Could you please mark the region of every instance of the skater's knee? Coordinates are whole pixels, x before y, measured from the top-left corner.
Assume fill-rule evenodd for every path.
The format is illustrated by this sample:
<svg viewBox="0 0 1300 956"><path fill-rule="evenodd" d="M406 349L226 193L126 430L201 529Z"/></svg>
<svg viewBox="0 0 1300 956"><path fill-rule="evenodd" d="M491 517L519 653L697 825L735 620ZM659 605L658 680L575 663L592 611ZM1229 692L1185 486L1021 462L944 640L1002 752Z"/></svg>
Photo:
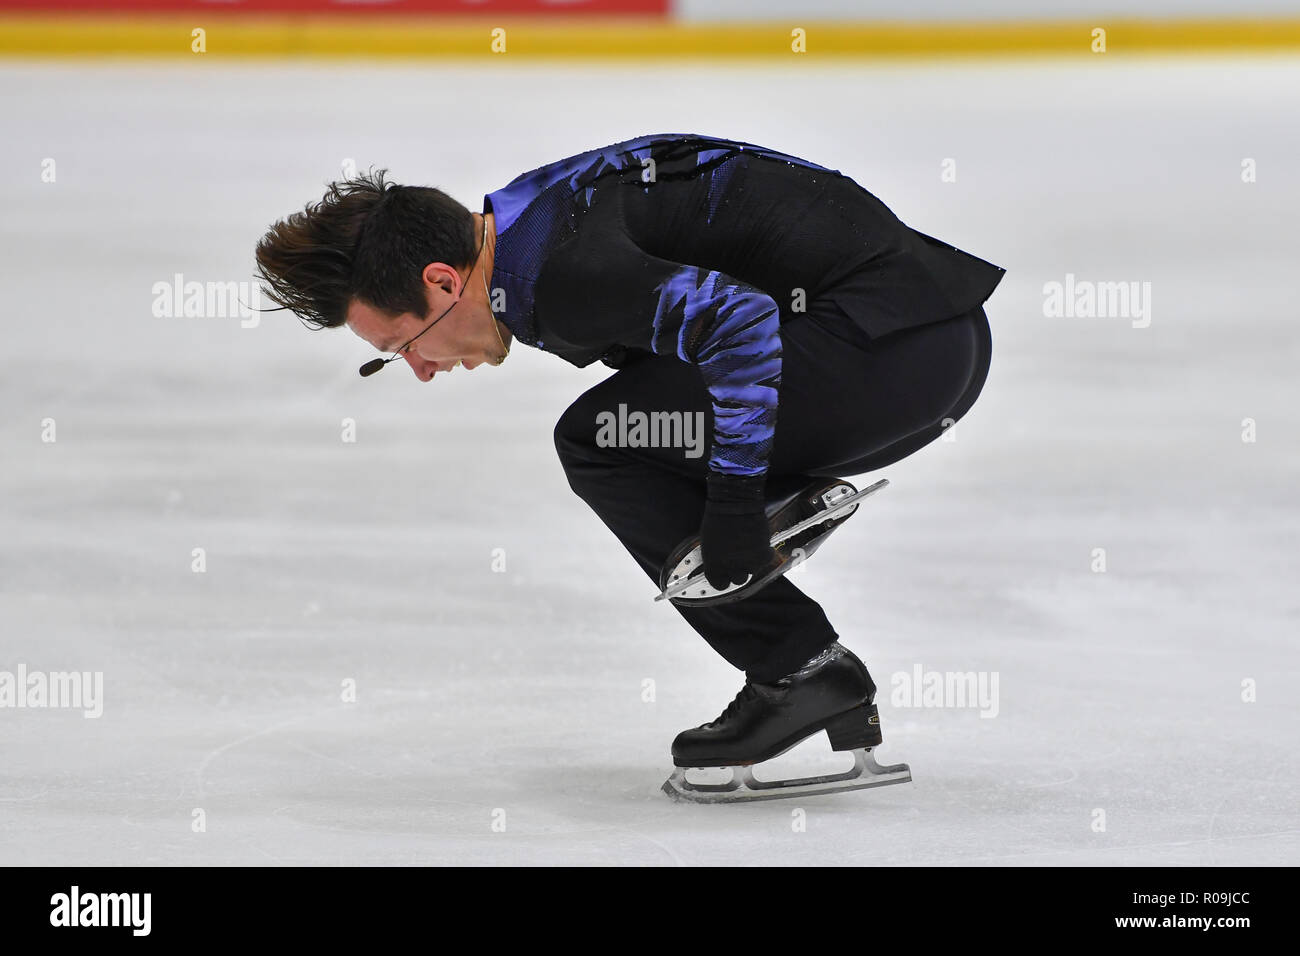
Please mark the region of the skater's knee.
<svg viewBox="0 0 1300 956"><path fill-rule="evenodd" d="M991 361L991 335L987 318L981 307L973 313L969 320L970 354L969 371L964 388L943 420L945 428L959 420L970 410L982 392L989 373Z"/></svg>
<svg viewBox="0 0 1300 956"><path fill-rule="evenodd" d="M596 416L585 393L572 403L561 415L554 428L553 439L558 456L571 481L579 465L591 461L595 447Z"/></svg>
<svg viewBox="0 0 1300 956"><path fill-rule="evenodd" d="M576 459L576 455L582 444L582 433L578 426L575 410L577 402L562 413L554 428L553 439L556 450L562 464L568 469L569 464Z"/></svg>

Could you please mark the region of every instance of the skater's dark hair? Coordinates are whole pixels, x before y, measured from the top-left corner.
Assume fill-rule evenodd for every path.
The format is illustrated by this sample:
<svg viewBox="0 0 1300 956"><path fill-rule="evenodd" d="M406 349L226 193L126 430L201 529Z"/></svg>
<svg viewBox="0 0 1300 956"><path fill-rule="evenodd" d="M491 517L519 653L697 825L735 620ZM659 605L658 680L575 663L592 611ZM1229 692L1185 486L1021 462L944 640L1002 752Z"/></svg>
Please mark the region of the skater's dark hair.
<svg viewBox="0 0 1300 956"><path fill-rule="evenodd" d="M355 298L393 317L408 312L424 317L428 309L421 275L426 264L439 261L458 269L470 266L477 248L471 212L437 188L399 185L385 180L386 169L331 184L320 202L309 205L272 226L256 247L257 276L265 285L265 294L282 309L290 309L314 329L344 325L350 301Z"/></svg>

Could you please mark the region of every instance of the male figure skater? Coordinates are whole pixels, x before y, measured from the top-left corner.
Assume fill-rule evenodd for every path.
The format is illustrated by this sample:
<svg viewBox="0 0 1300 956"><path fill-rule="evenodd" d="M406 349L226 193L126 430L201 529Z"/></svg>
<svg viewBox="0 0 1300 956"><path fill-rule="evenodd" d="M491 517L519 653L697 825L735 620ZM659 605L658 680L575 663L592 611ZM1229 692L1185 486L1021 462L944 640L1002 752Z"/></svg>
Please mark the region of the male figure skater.
<svg viewBox="0 0 1300 956"><path fill-rule="evenodd" d="M382 172L332 185L322 200L274 225L257 246L258 271L272 300L318 327L346 326L390 358L366 364L366 375L401 356L423 382L454 368L503 363L514 339L583 367L598 359L618 371L576 399L554 428L554 442L569 482L656 583L670 553L688 536L700 533L705 576L713 588L743 582L772 564L766 503L806 487L814 479L866 473L898 461L928 444L968 411L982 389L990 362L990 331L983 307L1005 270L909 228L875 197L841 173L764 147L701 135L659 133L592 150L529 171L484 198L483 213L472 213L440 190L387 183ZM881 741L874 683L862 662L842 645L820 606L782 575L740 601L676 609L724 659L745 672L745 686L717 720L679 734L671 749L676 767L752 766L825 729L834 749L867 752ZM599 439L600 418L626 412L704 414L710 442L707 457L680 447L621 447ZM816 782L797 791L846 788Z"/></svg>

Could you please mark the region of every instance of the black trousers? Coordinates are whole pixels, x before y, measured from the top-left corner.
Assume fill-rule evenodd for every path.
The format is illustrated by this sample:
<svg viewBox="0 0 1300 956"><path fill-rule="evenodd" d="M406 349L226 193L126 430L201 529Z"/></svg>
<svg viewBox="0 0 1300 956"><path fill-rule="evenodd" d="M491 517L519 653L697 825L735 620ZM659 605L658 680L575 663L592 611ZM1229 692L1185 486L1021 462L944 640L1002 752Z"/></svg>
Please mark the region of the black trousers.
<svg viewBox="0 0 1300 956"><path fill-rule="evenodd" d="M781 325L782 369L776 430L766 485L771 496L800 487L812 476L851 477L895 463L942 436L946 420L958 420L970 409L984 385L990 363L991 335L983 307L958 318L870 339L837 308L822 300ZM649 355L623 367L581 396L561 415L553 437L570 485L611 530L656 584L666 557L687 536L697 533L703 516L709 442L713 426L710 397L696 368L673 357ZM784 576L747 599L717 607L675 609L715 650L754 681L771 681L790 673L838 638L820 606ZM610 443L609 423L622 404L628 413L704 413L703 454L680 447L631 447Z"/></svg>

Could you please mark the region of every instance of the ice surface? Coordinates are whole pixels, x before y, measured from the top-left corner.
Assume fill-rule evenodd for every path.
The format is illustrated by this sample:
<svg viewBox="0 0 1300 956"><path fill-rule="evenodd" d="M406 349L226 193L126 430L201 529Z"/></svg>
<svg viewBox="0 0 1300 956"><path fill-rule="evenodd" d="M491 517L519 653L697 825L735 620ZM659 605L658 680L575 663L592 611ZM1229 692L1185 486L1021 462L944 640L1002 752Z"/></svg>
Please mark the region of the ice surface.
<svg viewBox="0 0 1300 956"><path fill-rule="evenodd" d="M104 713L0 708L0 863L246 864L1201 864L1300 863L1296 553L1300 467L1295 225L1300 219L1300 61L1283 59L1136 60L1111 56L1064 62L702 68L659 62L593 67L3 63L0 74L4 342L0 371L0 669L103 671ZM238 318L155 318L154 282L250 280L253 244L270 222L316 198L347 160L446 189L471 206L522 171L579 150L655 131L705 132L768 145L844 171L881 197L906 222L1010 269L989 305L995 359L984 395L948 441L875 475L893 482L797 574L883 686L912 669L997 672L999 715L883 704L885 762L910 762L914 784L816 799L723 807L674 805L660 791L674 734L717 716L741 678L682 622L563 479L550 430L567 403L605 375L517 346L507 364L418 383L401 364L365 381L354 370L373 353L347 331L309 333L283 313L243 329ZM1152 282L1152 322L1044 317L1043 283L1080 280ZM804 772L831 758L821 737L786 762ZM1240 181L1244 158L1257 161L1258 182ZM356 443L340 441L342 419L356 420ZM206 549L206 573L191 571L193 548ZM956 160L957 182L940 181L944 159ZM1095 548L1106 549L1106 573L1090 570Z"/></svg>

